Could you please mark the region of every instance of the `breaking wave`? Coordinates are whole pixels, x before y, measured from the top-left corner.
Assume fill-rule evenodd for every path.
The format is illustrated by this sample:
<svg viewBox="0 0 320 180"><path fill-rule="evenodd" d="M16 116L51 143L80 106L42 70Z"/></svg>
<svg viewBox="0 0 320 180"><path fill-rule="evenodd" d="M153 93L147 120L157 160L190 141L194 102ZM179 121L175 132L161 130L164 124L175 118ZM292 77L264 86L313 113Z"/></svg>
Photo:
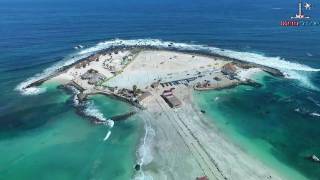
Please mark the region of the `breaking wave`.
<svg viewBox="0 0 320 180"><path fill-rule="evenodd" d="M22 91L21 92L22 95L36 95L46 92L46 88L42 87L30 87L28 88L27 88Z"/></svg>
<svg viewBox="0 0 320 180"><path fill-rule="evenodd" d="M139 149L138 149L140 156L140 160L139 164L144 165L145 165L149 164L152 160L153 159L151 151L151 146L154 134L155 134L154 130L149 123L145 122L145 134L141 145Z"/></svg>
<svg viewBox="0 0 320 180"><path fill-rule="evenodd" d="M90 117L94 117L94 118L99 120L100 121L95 123L100 124L107 126L109 129L107 133L103 139L103 141L107 141L111 135L111 127L112 129L114 125L114 121L110 119L106 119L103 114L96 106L92 101L89 101L82 103L81 104L78 98L78 94L81 92L78 89L72 86L66 86L68 89L72 91L73 95L73 100L72 98L73 104L74 106L78 108L81 107L81 111L87 116Z"/></svg>
<svg viewBox="0 0 320 180"><path fill-rule="evenodd" d="M67 57L63 60L46 69L42 72L35 75L34 76L27 79L16 86L15 90L19 91L23 95L36 95L42 93L43 93L47 90L45 88L41 87L27 87L31 84L37 81L47 77L49 76L63 67L66 66L70 65L75 62L90 55L92 53L87 53L89 54L73 54Z"/></svg>
<svg viewBox="0 0 320 180"><path fill-rule="evenodd" d="M78 94L80 94L80 91L76 88L73 86L67 86L69 85L65 86L70 90L72 91L73 95L73 99L72 99L73 101L73 105L77 107L78 106L80 105L80 100L79 102Z"/></svg>
<svg viewBox="0 0 320 180"><path fill-rule="evenodd" d="M309 115L316 117L320 117L320 114L315 112L314 112Z"/></svg>
<svg viewBox="0 0 320 180"><path fill-rule="evenodd" d="M141 117L144 121L144 126L145 132L143 138L137 151L137 165L138 163L141 167L141 170L136 174L135 175L133 179L136 180L151 180L153 179L152 176L151 176L147 174L143 171L143 166L148 164L152 162L153 158L152 148L154 141L155 132L151 125L150 119L145 117L149 117L147 113L145 113L146 116L141 116Z"/></svg>
<svg viewBox="0 0 320 180"><path fill-rule="evenodd" d="M38 74L22 83L18 85L16 89L22 92L28 91L29 88L26 88L29 84L47 76L57 70L63 66L69 65L96 52L101 50L106 49L113 47L118 47L123 46L127 47L140 46L144 46L160 48L167 49L192 51L210 53L237 59L244 61L258 64L278 69L284 73L287 78L298 80L301 84L308 88L317 89L311 82L308 76L303 72L319 72L320 69L313 68L299 63L290 61L280 57L270 57L260 54L249 52L242 52L203 45L182 43L170 41L164 41L157 39L139 39L129 40L116 39L102 42L101 42L94 46L89 48L84 49L71 56L73 58L67 58L63 61L47 69L42 73ZM40 92L34 93L36 94Z"/></svg>
<svg viewBox="0 0 320 180"><path fill-rule="evenodd" d="M84 113L88 116L94 117L98 119L102 122L103 122L102 124L106 125L111 128L114 126L114 121L110 119L106 119L102 113L100 111L94 104L93 102L89 102L86 104L86 108L84 109Z"/></svg>
<svg viewBox="0 0 320 180"><path fill-rule="evenodd" d="M108 140L109 136L110 138L111 132L110 130L109 130L103 140L104 141Z"/></svg>
<svg viewBox="0 0 320 180"><path fill-rule="evenodd" d="M118 46L149 46L167 49L175 49L195 51L202 51L216 54L228 57L250 62L267 66L275 68L292 70L303 71L320 71L320 69L316 69L305 65L288 61L280 57L268 57L260 54L247 52L240 52L231 50L227 50L215 47L205 46L207 45L201 45L182 43L178 43L170 41L164 41L156 39L146 39L128 40L114 39L116 40L107 41L99 43L96 46L80 51L80 54L86 54L92 52L94 52L111 47Z"/></svg>

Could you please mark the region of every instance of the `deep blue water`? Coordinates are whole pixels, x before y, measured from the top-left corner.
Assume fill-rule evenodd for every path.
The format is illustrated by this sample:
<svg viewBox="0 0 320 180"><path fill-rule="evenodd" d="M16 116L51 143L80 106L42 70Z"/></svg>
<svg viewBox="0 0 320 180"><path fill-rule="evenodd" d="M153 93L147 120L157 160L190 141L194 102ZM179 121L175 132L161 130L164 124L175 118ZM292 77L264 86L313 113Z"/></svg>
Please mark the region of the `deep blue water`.
<svg viewBox="0 0 320 180"><path fill-rule="evenodd" d="M21 96L19 92L14 90L18 84L22 82L65 58L71 53L75 53L74 46L82 44L88 47L95 46L97 43L117 38L124 39L143 39L148 38L179 42L200 44L244 52L252 52L266 56L278 57L317 69L320 69L320 26L306 27L280 27L280 21L288 19L296 13L296 0L284 0L280 2L275 0L262 0L258 2L253 0L171 0L141 0L113 1L109 0L83 1L70 0L66 2L61 0L0 0L0 114L12 114L20 112L17 107L23 108L22 103L33 102L30 97ZM301 102L311 96L316 102L320 102L317 89L320 88L320 72L308 72L300 71L297 80L287 82L295 87ZM320 2L313 0L314 9L309 12L313 19L320 21ZM37 121L36 116L27 117L10 117L14 124L21 124L21 119L28 121L31 117L32 123ZM315 104L310 108L314 112L320 112L319 106ZM6 116L0 116L0 122L7 122ZM306 82L312 85L313 89L300 82ZM39 123L32 126L40 126L44 123ZM42 118L42 122L47 120Z"/></svg>
<svg viewBox="0 0 320 180"><path fill-rule="evenodd" d="M144 0L140 1L129 0L125 2L111 1L76 1L72 0L67 2L60 1L2 0L0 4L0 61L1 83L6 83L6 89L11 89L20 81L46 67L60 60L68 54L75 51L71 48L80 43L89 46L105 40L117 38L125 39L152 38L182 42L191 42L230 49L262 53L271 56L280 56L292 61L296 61L314 67L320 67L318 62L320 54L319 50L320 27L283 28L279 26L280 21L287 19L296 13L296 1L269 1L257 2L252 0L238 1L233 0L207 1L203 0L197 1L168 0L160 1L153 0L149 1ZM314 19L320 19L320 12L314 4L315 8L311 13ZM307 53L313 55L308 57Z"/></svg>

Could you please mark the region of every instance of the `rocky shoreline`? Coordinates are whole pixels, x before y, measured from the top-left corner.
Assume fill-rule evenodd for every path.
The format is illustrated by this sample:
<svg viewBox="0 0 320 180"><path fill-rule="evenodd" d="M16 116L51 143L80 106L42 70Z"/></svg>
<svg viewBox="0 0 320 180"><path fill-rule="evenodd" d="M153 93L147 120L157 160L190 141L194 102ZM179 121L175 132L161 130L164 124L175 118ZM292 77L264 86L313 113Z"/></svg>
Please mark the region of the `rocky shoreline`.
<svg viewBox="0 0 320 180"><path fill-rule="evenodd" d="M259 68L268 73L274 76L279 77L284 77L284 74L279 70L274 68L261 65L254 63L244 61L237 59L210 53L202 52L198 52L185 50L181 50L176 48L172 48L168 47L167 49L165 48L159 48L151 46L129 46L131 47L123 46L120 46L116 47L112 47L107 49L101 50L85 58L83 58L69 65L61 67L51 74L46 77L40 79L33 82L29 84L22 89L24 89L36 86L39 86L45 82L58 75L64 72L73 66L89 59L89 58L99 54L103 54L112 52L117 51L126 50L130 50L134 49L138 51L147 50L163 50L177 52L188 53L205 56L212 58L222 58L227 61L231 61L237 65L237 66L245 68L252 68L254 67Z"/></svg>
<svg viewBox="0 0 320 180"><path fill-rule="evenodd" d="M38 86L47 81L60 83L60 88L72 90L74 105L78 114L87 117L92 123L113 126L114 121L122 121L136 114L151 125L154 130L149 130L156 143L150 140L149 151L151 157L153 152L155 160L137 162L137 173L145 173L158 179L165 179L169 176L185 179L206 176L211 179L233 179L233 177L242 177L242 179L268 179L272 175L276 179L280 179L274 172L245 154L228 142L210 127L203 123L203 115L199 114L200 111L193 108L192 93L195 89L200 91L209 90L215 90L229 88L240 85L249 85L255 87L262 86L250 79L253 73L264 71L272 75L280 77L284 75L278 70L217 55L178 50L174 48L157 48L146 46L133 47L114 47L99 51L70 65L62 67L52 74L30 84L24 88ZM99 119L100 117L86 112L89 96L100 94L134 105L136 110L115 116ZM168 147L173 151L167 151ZM214 137L216 141L211 141ZM175 172L170 171L175 168Z"/></svg>
<svg viewBox="0 0 320 180"><path fill-rule="evenodd" d="M219 58L225 61L231 61L235 65L242 68L246 69L253 68L259 68L268 73L274 76L283 77L283 74L279 70L261 65L256 64L239 60L210 53L202 52L197 52L185 50L180 50L176 48L170 48L172 47L164 48L160 48L149 46L132 46L128 47L124 46L116 46L118 47L113 47L96 52L85 58L79 60L69 65L61 67L51 74L46 77L42 78L31 83L24 88L28 88L32 87L39 86L43 83L59 75L67 72L71 68L98 55L109 54L115 52L128 50L130 51L134 51L137 53L143 51L159 51L165 50L169 52L188 53L195 56L199 55L214 59ZM86 102L88 96L97 94L101 94L123 101L132 105L140 109L145 109L142 105L137 102L125 97L123 97L112 92L101 91L97 90L88 92L84 88L73 81L61 86L63 89L67 89L68 86L71 86L81 93L76 94L77 98L81 104ZM194 89L199 91L214 90L219 90L228 88L232 88L239 85L249 85L255 87L260 87L260 84L248 79L244 81L232 81L220 87L218 86L198 87L194 86ZM135 114L135 112L131 112L128 114L121 115L118 117L112 117L116 120L126 119L131 116ZM79 105L77 109L78 114L84 115L83 110ZM94 123L100 121L94 117L89 117Z"/></svg>

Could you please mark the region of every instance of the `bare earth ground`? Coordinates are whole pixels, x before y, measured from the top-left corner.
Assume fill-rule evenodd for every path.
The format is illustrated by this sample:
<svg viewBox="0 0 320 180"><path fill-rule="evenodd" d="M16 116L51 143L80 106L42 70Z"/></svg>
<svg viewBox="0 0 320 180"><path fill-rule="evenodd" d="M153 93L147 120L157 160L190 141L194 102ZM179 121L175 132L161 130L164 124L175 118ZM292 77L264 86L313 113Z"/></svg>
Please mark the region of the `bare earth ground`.
<svg viewBox="0 0 320 180"><path fill-rule="evenodd" d="M117 86L123 88L132 88L133 85L137 85L139 88L144 89L148 85L160 79L166 81L177 80L195 76L197 72L203 72L214 69L219 69L228 62L220 59L215 59L199 55L186 54L181 52L161 51L162 50L156 51L143 51L139 53L132 63L127 66L123 72L112 79L107 83L110 86Z"/></svg>
<svg viewBox="0 0 320 180"><path fill-rule="evenodd" d="M161 179L189 179L193 180L200 176L206 176L210 179L243 179L247 180L274 179L282 179L272 171L257 160L250 157L238 147L237 147L224 138L214 126L204 118L199 109L192 104L192 90L186 88L177 90L176 94L183 103L182 107L178 109L171 109L159 95L163 91L157 90L152 92L153 96L149 98L144 102L148 107L146 111L142 113L141 117L149 120L155 132L152 151L154 158L152 162L143 167L145 176L152 176L154 180Z"/></svg>
<svg viewBox="0 0 320 180"><path fill-rule="evenodd" d="M281 179L274 171L249 155L221 135L213 123L209 122L200 111L193 103L192 94L194 90L192 84L184 84L175 85L174 93L182 103L181 108L173 109L169 107L160 95L164 90L172 87L164 87L160 86L154 89L149 86L156 81L166 82L195 77L201 80L198 75L200 74L212 81L214 76L225 77L221 72L221 67L230 61L228 61L222 59L178 52L164 51L141 51L129 65L122 65L122 60L124 56L131 53L127 51L100 56L99 60L92 62L86 68L78 68L72 67L65 72L49 80L64 83L73 81L86 90L95 90L97 87L93 85L89 85L87 81L79 77L90 69L96 70L109 79L103 84L112 87L126 88L130 89L135 85L145 91L149 91L152 95L140 102L146 109L139 113L140 117L152 127L154 131L149 131L147 138L152 138L150 149L144 150L142 154L144 160L142 163L142 170L137 173L138 176L151 177L155 180L175 179L180 180L194 180L200 176L206 176L211 180L217 179L252 180L275 179ZM251 74L262 70L257 68L243 69L238 66L238 75L240 79L247 79ZM115 75L104 66L109 63L119 69L119 73ZM225 80L227 83L229 78L222 78L219 82L223 84ZM105 87L99 86L103 90Z"/></svg>

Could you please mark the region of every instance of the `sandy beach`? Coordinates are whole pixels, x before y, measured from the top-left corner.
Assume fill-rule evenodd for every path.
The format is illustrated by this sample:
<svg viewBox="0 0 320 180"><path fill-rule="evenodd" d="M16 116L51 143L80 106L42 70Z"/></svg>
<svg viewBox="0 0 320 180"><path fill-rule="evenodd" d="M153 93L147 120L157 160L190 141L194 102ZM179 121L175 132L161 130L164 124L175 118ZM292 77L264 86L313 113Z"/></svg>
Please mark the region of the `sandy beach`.
<svg viewBox="0 0 320 180"><path fill-rule="evenodd" d="M200 72L204 72L218 70L225 64L229 61L223 61L217 58L215 59L203 56L181 53L180 52L164 51L158 50L160 51L143 51L138 54L133 63L129 64L126 68L124 72L120 74L107 83L107 85L120 87L125 88L131 88L135 84L140 88L145 88L145 86L150 84L158 80L162 80L163 82L167 82L186 78L198 76Z"/></svg>
<svg viewBox="0 0 320 180"><path fill-rule="evenodd" d="M192 95L195 90L211 90L231 87L241 84L250 84L252 74L262 71L261 67L252 67L245 64L236 63L229 59L218 57L213 57L195 54L163 50L153 50L131 49L129 50L119 50L112 52L95 54L48 79L48 81L54 81L64 84L73 85L81 91L79 98L85 100L85 97L96 93L113 96L126 101L141 108L137 114L145 123L145 135L141 144L137 151L137 163L139 167L136 173L135 179L194 179L203 177L214 179L281 179L274 171L264 165L258 160L253 158L223 136L211 122L207 120L201 111L194 103Z"/></svg>
<svg viewBox="0 0 320 180"><path fill-rule="evenodd" d="M153 160L143 166L144 176L153 176L153 179L196 179L196 177L206 176L211 179L281 179L275 172L267 167L257 160L252 158L227 139L215 128L213 124L206 119L195 104L193 103L192 90L186 88L177 90L175 93L182 101L182 106L178 109L171 109L159 95L161 90L155 90L152 97L146 100L146 102L148 108L145 112L141 112L141 117L146 119L150 122L155 133L153 143L148 151L153 158Z"/></svg>

